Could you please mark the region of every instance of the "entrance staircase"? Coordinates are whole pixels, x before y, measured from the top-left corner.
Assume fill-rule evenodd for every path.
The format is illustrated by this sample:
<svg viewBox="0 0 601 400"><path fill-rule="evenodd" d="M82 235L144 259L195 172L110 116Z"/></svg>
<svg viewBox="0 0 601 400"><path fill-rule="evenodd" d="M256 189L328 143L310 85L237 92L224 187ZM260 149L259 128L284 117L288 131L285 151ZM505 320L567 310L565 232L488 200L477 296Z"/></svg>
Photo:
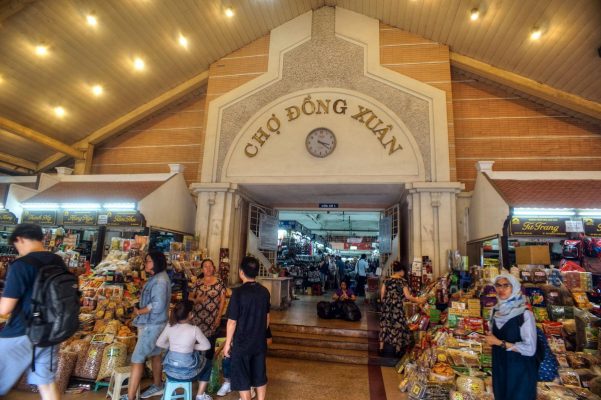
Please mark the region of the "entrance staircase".
<svg viewBox="0 0 601 400"><path fill-rule="evenodd" d="M397 360L378 356L377 351L377 332L354 329L328 328L323 327L281 324L276 323L270 325L273 337L273 343L270 347L268 352L270 356L285 358L364 365L382 365L387 366L394 365Z"/></svg>

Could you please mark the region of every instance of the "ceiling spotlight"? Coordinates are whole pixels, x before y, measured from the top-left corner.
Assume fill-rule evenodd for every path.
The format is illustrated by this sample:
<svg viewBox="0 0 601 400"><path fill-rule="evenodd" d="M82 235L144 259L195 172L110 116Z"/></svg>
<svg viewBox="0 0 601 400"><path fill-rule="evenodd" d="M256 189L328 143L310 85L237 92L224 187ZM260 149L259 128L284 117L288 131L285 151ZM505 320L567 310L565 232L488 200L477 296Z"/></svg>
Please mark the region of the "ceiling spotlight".
<svg viewBox="0 0 601 400"><path fill-rule="evenodd" d="M542 30L538 27L535 27L531 30L530 37L533 40L538 40L541 38L542 34Z"/></svg>
<svg viewBox="0 0 601 400"><path fill-rule="evenodd" d="M62 118L65 116L66 112L64 108L60 106L58 106L54 108L54 112L55 114L58 118Z"/></svg>
<svg viewBox="0 0 601 400"><path fill-rule="evenodd" d="M226 9L225 7L225 15L229 18L233 17L234 16L234 12L232 8L231 7L227 7Z"/></svg>
<svg viewBox="0 0 601 400"><path fill-rule="evenodd" d="M44 45L38 45L35 47L35 51L36 55L41 56L46 56L48 53L48 46Z"/></svg>
<svg viewBox="0 0 601 400"><path fill-rule="evenodd" d="M91 90L94 96L99 96L103 94L103 88L101 85L97 84L97 85L92 86Z"/></svg>
<svg viewBox="0 0 601 400"><path fill-rule="evenodd" d="M145 64L144 60L139 57L136 57L133 64L135 69L139 71L143 70L145 68Z"/></svg>
<svg viewBox="0 0 601 400"><path fill-rule="evenodd" d="M90 14L86 16L86 20L88 25L93 27L97 26L98 23L96 15Z"/></svg>
<svg viewBox="0 0 601 400"><path fill-rule="evenodd" d="M477 8L473 8L470 13L470 19L473 21L475 21L479 19L480 15L480 13L478 9Z"/></svg>
<svg viewBox="0 0 601 400"><path fill-rule="evenodd" d="M185 48L189 47L188 46L188 39L184 36L180 34L178 41L179 45Z"/></svg>

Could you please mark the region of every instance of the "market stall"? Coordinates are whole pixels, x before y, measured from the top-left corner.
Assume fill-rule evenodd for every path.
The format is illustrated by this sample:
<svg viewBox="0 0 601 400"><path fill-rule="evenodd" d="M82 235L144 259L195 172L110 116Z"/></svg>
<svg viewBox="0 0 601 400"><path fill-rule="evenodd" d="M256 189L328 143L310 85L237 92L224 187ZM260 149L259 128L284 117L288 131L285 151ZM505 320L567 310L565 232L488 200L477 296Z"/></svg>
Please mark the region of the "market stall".
<svg viewBox="0 0 601 400"><path fill-rule="evenodd" d="M165 174L118 175L75 175L61 174L55 175L41 174L39 184L39 190L25 190L17 185L9 190L8 198L21 222L34 222L43 226L48 237L47 246L50 250L56 250L77 252L82 260L89 260L93 266L98 264L111 248L112 238L122 238L133 239L137 235L151 236L150 246L154 248L156 242L168 250L170 242L182 242L194 237L194 222L196 207L181 173L172 172Z"/></svg>
<svg viewBox="0 0 601 400"><path fill-rule="evenodd" d="M479 162L477 166L479 171L470 205L468 254L470 244L483 243L494 237L499 237L499 250L498 257L505 267L519 263L516 248L528 246L548 246L549 263L560 267L567 261L572 261L589 271L601 273L601 199L601 178L599 174L586 171L574 171L546 173L542 172L501 172L492 170L492 162ZM471 264L479 260L470 260Z"/></svg>

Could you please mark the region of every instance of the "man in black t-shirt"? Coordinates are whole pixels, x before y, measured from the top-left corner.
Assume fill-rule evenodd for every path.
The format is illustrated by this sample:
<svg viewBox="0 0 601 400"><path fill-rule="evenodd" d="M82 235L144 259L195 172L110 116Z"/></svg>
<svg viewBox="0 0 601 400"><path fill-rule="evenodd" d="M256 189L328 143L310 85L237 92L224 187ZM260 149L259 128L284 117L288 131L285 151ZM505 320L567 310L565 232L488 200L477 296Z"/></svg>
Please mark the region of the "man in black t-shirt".
<svg viewBox="0 0 601 400"><path fill-rule="evenodd" d="M224 355L231 357L231 389L240 392L241 400L251 400L251 387L256 387L257 400L265 400L267 382L266 365L267 342L265 333L269 325L270 296L269 291L255 280L259 270L259 261L253 257L245 257L242 261L239 274L243 284L233 291L228 308L227 336L224 349Z"/></svg>
<svg viewBox="0 0 601 400"><path fill-rule="evenodd" d="M6 279L4 294L0 299L0 314L12 314L4 329L0 331L0 397L4 396L26 371L29 384L37 385L43 400L58 400L60 396L55 380L55 374L57 367L58 346L35 348L35 371L32 367L33 345L26 334L27 322L31 316L31 303L33 288L38 272L38 268L28 263L22 256L33 257L45 265L64 265L63 260L58 256L45 250L42 242L43 234L41 227L34 224L19 224L11 234L10 242L17 250L20 257L10 265Z"/></svg>

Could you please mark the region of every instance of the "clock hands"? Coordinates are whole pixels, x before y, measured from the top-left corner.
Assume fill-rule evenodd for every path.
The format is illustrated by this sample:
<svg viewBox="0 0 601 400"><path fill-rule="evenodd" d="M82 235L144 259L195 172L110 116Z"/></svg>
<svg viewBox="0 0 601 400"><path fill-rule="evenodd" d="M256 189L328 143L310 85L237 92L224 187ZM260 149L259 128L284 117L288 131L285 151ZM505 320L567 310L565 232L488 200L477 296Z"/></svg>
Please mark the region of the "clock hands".
<svg viewBox="0 0 601 400"><path fill-rule="evenodd" d="M317 143L318 143L325 147L325 148L329 150L330 149L330 145L329 144L318 140Z"/></svg>

